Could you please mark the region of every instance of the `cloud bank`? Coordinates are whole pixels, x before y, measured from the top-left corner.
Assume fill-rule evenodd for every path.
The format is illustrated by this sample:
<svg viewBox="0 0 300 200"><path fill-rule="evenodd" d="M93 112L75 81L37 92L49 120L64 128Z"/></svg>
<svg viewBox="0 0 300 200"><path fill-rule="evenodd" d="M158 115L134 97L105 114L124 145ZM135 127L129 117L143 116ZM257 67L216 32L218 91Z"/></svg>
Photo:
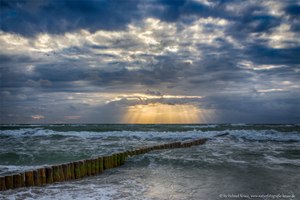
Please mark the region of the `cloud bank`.
<svg viewBox="0 0 300 200"><path fill-rule="evenodd" d="M188 0L170 1L166 0L134 1L95 0L85 1L2 1L0 5L0 82L1 92L0 123L120 123L128 106L144 104L194 105L204 112L215 112L214 117L201 123L300 123L300 104L299 71L300 40L298 36L300 30L299 13L300 3L296 1L230 1Z"/></svg>

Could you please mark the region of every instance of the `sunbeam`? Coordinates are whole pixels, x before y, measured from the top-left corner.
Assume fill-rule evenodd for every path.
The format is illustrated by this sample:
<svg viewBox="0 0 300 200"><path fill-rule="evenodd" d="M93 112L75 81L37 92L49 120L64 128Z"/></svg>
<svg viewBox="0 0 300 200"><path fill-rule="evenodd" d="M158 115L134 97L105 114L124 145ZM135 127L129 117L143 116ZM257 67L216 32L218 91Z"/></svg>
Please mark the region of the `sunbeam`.
<svg viewBox="0 0 300 200"><path fill-rule="evenodd" d="M122 123L145 124L172 124L195 123L202 123L203 121L201 117L202 115L200 109L193 105L188 105L184 104L182 105L174 104L176 105L171 104L151 103L152 104L128 106L126 113L123 118Z"/></svg>

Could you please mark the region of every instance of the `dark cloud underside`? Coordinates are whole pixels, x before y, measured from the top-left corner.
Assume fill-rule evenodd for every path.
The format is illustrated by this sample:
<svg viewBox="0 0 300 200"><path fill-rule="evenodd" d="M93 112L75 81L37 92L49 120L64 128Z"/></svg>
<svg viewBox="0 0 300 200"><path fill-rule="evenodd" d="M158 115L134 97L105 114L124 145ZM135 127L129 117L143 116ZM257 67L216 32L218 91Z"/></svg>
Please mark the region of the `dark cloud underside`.
<svg viewBox="0 0 300 200"><path fill-rule="evenodd" d="M184 104L190 104L215 113L215 117L207 122L258 123L300 123L300 55L300 41L299 37L300 25L300 1L243 1L231 0L227 1L193 0L152 0L146 1L132 0L65 0L61 1L39 0L20 1L14 0L0 0L0 80L1 96L0 123L31 123L35 122L52 123L70 122L103 123L119 123L127 107L142 103L133 95L134 100L126 96L138 93L153 96L173 95L179 98L164 99L154 98L147 103ZM187 96L194 96L202 98L187 98Z"/></svg>

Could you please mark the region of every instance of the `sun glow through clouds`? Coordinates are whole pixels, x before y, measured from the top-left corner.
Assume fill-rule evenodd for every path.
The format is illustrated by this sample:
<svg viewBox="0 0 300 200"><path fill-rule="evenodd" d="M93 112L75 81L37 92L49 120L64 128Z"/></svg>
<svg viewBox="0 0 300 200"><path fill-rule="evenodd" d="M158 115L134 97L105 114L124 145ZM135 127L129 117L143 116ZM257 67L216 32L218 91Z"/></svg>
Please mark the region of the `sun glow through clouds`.
<svg viewBox="0 0 300 200"><path fill-rule="evenodd" d="M175 105L156 103L144 105L139 105L129 106L126 113L123 118L123 123L147 124L172 124L193 123L198 123L202 121L200 116L201 116L200 110L196 106L192 105Z"/></svg>

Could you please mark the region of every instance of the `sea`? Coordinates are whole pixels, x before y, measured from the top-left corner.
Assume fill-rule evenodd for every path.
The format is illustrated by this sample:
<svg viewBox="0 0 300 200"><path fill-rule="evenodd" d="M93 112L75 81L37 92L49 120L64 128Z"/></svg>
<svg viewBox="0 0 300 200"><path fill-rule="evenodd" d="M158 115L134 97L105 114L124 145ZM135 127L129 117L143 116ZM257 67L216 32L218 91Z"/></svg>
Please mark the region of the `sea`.
<svg viewBox="0 0 300 200"><path fill-rule="evenodd" d="M101 156L148 146L179 141L183 142L201 138L208 138L207 142L202 145L185 148L158 150L128 158L124 165L112 169L106 170L101 174L71 181L52 184L40 187L21 188L12 190L0 191L0 199L11 200L31 200L35 199L44 200L154 200L200 200L229 199L300 199L300 125L290 124L190 124L164 125L158 124L138 125L59 124L61 125L0 125L0 176L42 167Z"/></svg>

